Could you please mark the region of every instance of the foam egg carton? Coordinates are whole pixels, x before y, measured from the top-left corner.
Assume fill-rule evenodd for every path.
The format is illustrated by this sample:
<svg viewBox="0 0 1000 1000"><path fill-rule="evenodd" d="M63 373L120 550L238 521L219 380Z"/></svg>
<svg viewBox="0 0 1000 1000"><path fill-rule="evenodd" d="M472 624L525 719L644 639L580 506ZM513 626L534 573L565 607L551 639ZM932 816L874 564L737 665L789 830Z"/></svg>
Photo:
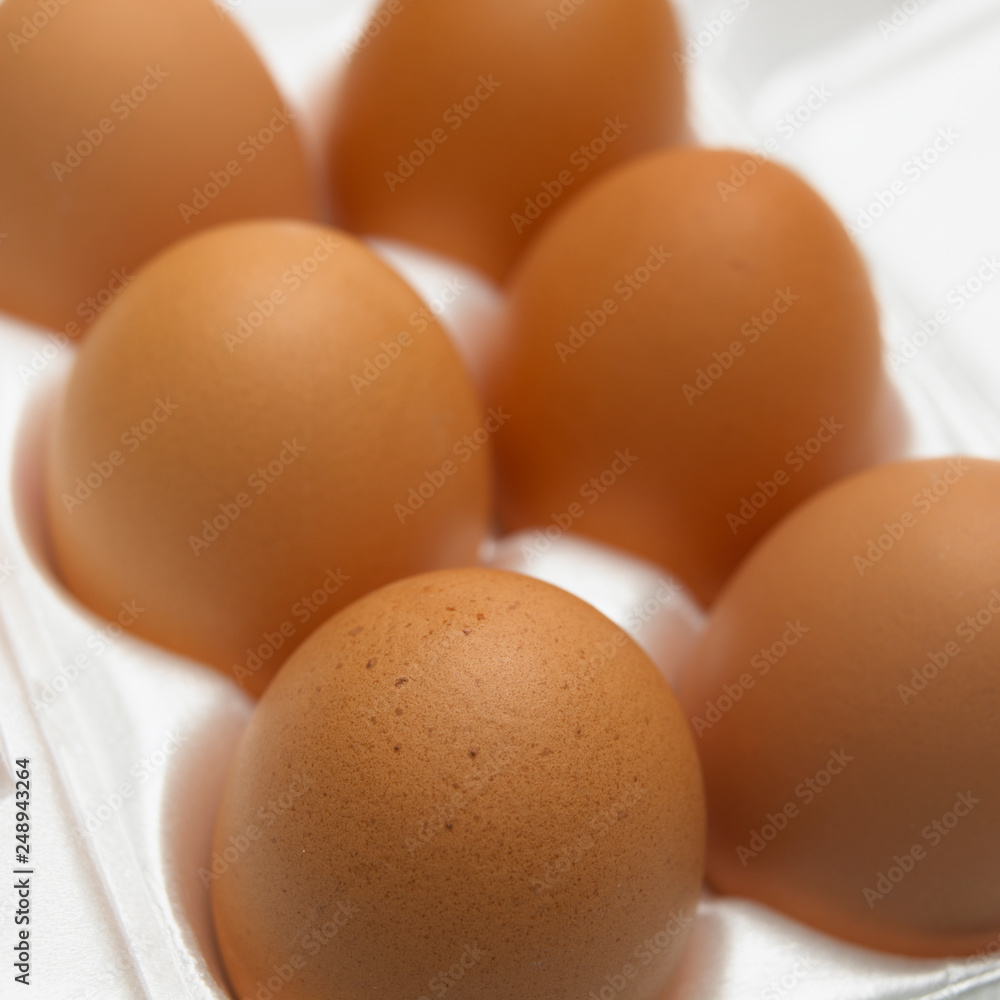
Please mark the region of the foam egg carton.
<svg viewBox="0 0 1000 1000"><path fill-rule="evenodd" d="M76 349L57 335L0 315L0 867L0 996L19 996L12 950L17 928L29 928L31 994L48 1000L221 1000L227 996L210 918L211 832L224 776L253 705L235 683L213 670L134 638L127 627L143 609L123 605L117 623L98 619L66 592L51 569L41 502L46 426ZM681 19L694 130L700 141L754 150L751 161L772 157L797 169L821 191L845 221L871 268L882 313L887 364L910 419L912 456L964 453L1000 459L1000 113L1000 2L982 0L674 0ZM918 960L877 953L832 939L751 901L721 897L705 889L688 949L666 1000L892 1000L1000 997L1000 947L960 961ZM484 562L537 575L586 599L636 637L671 682L677 679L705 616L667 571L571 535L530 531L486 545ZM320 180L321 135L335 104L337 78L372 6L370 0L223 0L218 6L248 33L296 114ZM409 280L442 319L477 380L495 351L498 290L465 269L397 244L373 240L374 248ZM28 858L15 862L17 816L26 759L30 788ZM258 991L257 1000L280 995L280 978Z"/></svg>

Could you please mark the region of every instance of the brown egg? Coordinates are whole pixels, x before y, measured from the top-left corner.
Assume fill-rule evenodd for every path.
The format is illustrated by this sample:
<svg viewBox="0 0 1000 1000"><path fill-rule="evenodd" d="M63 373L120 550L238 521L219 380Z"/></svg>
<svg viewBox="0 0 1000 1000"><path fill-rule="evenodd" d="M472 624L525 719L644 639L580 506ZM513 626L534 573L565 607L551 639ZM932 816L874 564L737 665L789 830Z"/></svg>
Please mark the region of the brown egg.
<svg viewBox="0 0 1000 1000"><path fill-rule="evenodd" d="M340 220L350 229L400 238L469 262L499 281L521 250L557 210L599 175L639 153L677 141L683 127L683 83L674 56L680 44L668 0L599 0L559 4L544 0L383 0L358 40L342 86L330 146L330 181Z"/></svg>
<svg viewBox="0 0 1000 1000"><path fill-rule="evenodd" d="M291 650L330 613L379 585L423 570L473 563L488 522L490 416L486 418L451 343L413 291L359 242L334 230L301 222L263 221L218 227L178 244L150 263L97 322L83 344L55 422L49 465L48 512L59 570L73 593L108 619L135 607L133 632L218 667L258 693Z"/></svg>
<svg viewBox="0 0 1000 1000"><path fill-rule="evenodd" d="M703 603L710 603L739 560L773 524L817 489L884 456L890 444L886 381L882 373L876 309L862 262L841 225L820 197L787 169L728 150L680 149L650 155L620 169L584 193L535 243L511 280L507 351L497 368L490 397L512 413L510 432L498 444L501 515L507 529L556 524L648 557L680 576Z"/></svg>
<svg viewBox="0 0 1000 1000"><path fill-rule="evenodd" d="M920 956L968 953L994 939L1000 929L1000 564L1000 463L958 458L904 463L863 473L825 491L782 523L750 556L719 599L682 694L693 723L706 775L710 822L709 877L721 891L754 897L826 931L864 945Z"/></svg>
<svg viewBox="0 0 1000 1000"><path fill-rule="evenodd" d="M0 308L77 337L133 279L135 269L154 253L195 230L229 220L255 216L312 216L310 183L292 117L249 43L210 0L174 0L164 3L118 0L39 4L36 0L8 0L0 5L0 33L9 43L0 59L0 131L6 138L0 163L0 219L8 236L0 258Z"/></svg>
<svg viewBox="0 0 1000 1000"><path fill-rule="evenodd" d="M418 999L454 987L454 996L494 1000L615 996L627 1000L659 1000L692 923L700 887L704 842L702 786L689 728L673 695L645 654L601 613L566 592L512 572L472 569L439 572L397 582L342 610L297 651L259 704L237 754L217 822L210 880L218 941L235 995L249 996L276 976L286 1000L337 1000L364 995Z"/></svg>

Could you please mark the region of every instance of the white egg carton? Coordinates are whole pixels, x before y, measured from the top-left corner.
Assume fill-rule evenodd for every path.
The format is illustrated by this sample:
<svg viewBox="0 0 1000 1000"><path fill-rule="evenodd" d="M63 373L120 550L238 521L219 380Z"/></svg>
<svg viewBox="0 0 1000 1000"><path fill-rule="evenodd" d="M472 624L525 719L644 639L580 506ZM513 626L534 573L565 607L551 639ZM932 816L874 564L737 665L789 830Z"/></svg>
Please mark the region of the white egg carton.
<svg viewBox="0 0 1000 1000"><path fill-rule="evenodd" d="M76 350L57 335L0 316L0 867L0 997L18 996L15 941L27 929L31 995L48 1000L221 1000L227 995L211 928L208 889L213 819L225 772L252 705L237 686L219 673L133 638L126 628L143 609L124 606L116 624L98 619L67 594L51 572L42 514L41 483L46 424ZM675 0L682 16L695 132L705 143L743 146L792 165L813 182L852 228L875 276L890 367L913 424L912 456L961 452L1000 459L1000 186L999 2L991 0ZM955 961L914 960L877 953L836 941L752 902L716 896L706 889L688 951L666 1000L890 1000L1000 997L1000 938L991 953ZM670 680L677 678L704 617L666 571L552 530L499 540L483 556L491 564L533 573L586 598L637 638ZM227 0L221 5L249 34L298 116L319 174L320 138L345 56L372 6L370 0ZM498 292L460 267L382 242L376 247L441 314L476 376L490 362ZM27 864L15 860L21 764L31 772Z"/></svg>

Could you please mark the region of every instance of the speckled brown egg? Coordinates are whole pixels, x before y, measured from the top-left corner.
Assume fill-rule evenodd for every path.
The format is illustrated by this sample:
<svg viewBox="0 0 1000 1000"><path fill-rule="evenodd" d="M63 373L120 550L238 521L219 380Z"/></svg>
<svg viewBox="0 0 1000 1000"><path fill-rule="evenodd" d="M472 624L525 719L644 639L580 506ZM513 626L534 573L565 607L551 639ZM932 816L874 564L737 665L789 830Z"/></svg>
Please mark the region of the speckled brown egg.
<svg viewBox="0 0 1000 1000"><path fill-rule="evenodd" d="M0 227L7 235L0 256L0 308L78 337L131 281L138 266L165 246L199 229L236 219L265 216L309 217L314 213L311 185L293 117L248 41L211 0L171 0L165 4L128 0L59 1L7 0L0 5L0 132L5 138L0 164Z"/></svg>
<svg viewBox="0 0 1000 1000"><path fill-rule="evenodd" d="M218 940L235 994L247 997L277 974L287 1000L337 1000L360 996L419 997L440 995L487 1000L572 998L612 992L625 1000L659 1000L689 931L699 894L704 838L701 780L690 733L674 696L644 653L602 614L564 591L517 574L482 568L430 573L392 584L343 609L296 652L258 705L235 760L217 822L210 880Z"/></svg>
<svg viewBox="0 0 1000 1000"><path fill-rule="evenodd" d="M504 421L485 415L456 352L430 312L400 278L355 239L327 227L291 221L260 221L218 227L174 246L141 271L85 338L54 421L48 468L47 514L59 573L74 595L112 621L127 610L133 632L219 668L257 693L293 648L332 612L372 589L415 572L474 563L489 520L489 441Z"/></svg>
<svg viewBox="0 0 1000 1000"><path fill-rule="evenodd" d="M516 417L498 448L501 518L508 529L555 526L633 551L679 575L703 604L709 604L742 557L787 512L819 488L884 457L895 441L875 305L864 266L841 223L817 193L786 168L730 150L677 149L655 153L622 167L584 192L530 248L511 279L507 339L489 393Z"/></svg>
<svg viewBox="0 0 1000 1000"><path fill-rule="evenodd" d="M752 554L720 597L682 690L705 770L709 812L709 878L722 891L756 898L831 933L870 947L927 956L969 953L995 940L1000 927L1000 490L1000 463L954 457L898 464L857 475L815 497L781 524Z"/></svg>
<svg viewBox="0 0 1000 1000"><path fill-rule="evenodd" d="M639 153L679 141L683 127L683 85L676 53L681 44L668 0L593 0L560 4L545 0L383 0L351 49L351 60L341 87L329 145L329 178L339 220L349 229L402 239L468 262L500 281L518 254L560 209L596 178Z"/></svg>

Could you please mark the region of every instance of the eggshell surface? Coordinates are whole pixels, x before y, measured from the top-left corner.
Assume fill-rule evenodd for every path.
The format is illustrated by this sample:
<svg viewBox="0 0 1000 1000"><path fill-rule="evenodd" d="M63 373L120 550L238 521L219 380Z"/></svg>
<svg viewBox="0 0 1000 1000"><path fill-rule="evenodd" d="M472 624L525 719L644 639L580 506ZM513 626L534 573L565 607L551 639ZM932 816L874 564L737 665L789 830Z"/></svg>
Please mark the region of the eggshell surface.
<svg viewBox="0 0 1000 1000"><path fill-rule="evenodd" d="M884 458L896 442L891 400L883 373L876 307L861 259L839 221L816 193L788 169L728 150L676 149L647 155L600 180L562 213L524 256L511 280L506 346L487 397L515 415L498 451L501 520L507 529L553 526L630 550L676 573L707 606L752 544L799 502L833 480Z"/></svg>
<svg viewBox="0 0 1000 1000"><path fill-rule="evenodd" d="M0 130L6 138L0 165L0 216L7 239L0 261L0 308L74 337L79 336L131 281L138 266L170 243L208 225L254 216L313 216L312 187L292 116L247 40L210 0L172 0L168 3L108 0L46 5L47 14L33 0L8 0L0 5L0 33L7 41L0 56Z"/></svg>
<svg viewBox="0 0 1000 1000"><path fill-rule="evenodd" d="M751 896L834 935L871 947L915 955L964 954L991 943L1000 928L1000 628L1000 509L1000 463L961 457L904 463L865 472L825 491L790 516L751 555L718 601L686 677L681 698L690 715L705 772L709 810L709 878L725 893Z"/></svg>
<svg viewBox="0 0 1000 1000"><path fill-rule="evenodd" d="M216 666L257 694L293 647L339 606L393 579L428 569L473 563L488 522L489 436L477 397L448 339L413 291L359 242L335 230L300 222L263 221L216 228L175 246L151 263L100 319L84 342L55 420L49 459L48 513L59 572L75 595L111 621L125 613L133 632Z"/></svg>
<svg viewBox="0 0 1000 1000"><path fill-rule="evenodd" d="M671 692L649 660L610 620L564 591L514 573L468 568L427 574L390 585L343 610L301 647L260 702L237 755L217 822L211 878L216 929L229 976L237 995L249 995L277 962L301 961L283 992L294 1000L374 995L412 997L426 996L443 969L456 998L582 998L620 980L623 998L660 998L687 935L699 894L704 834L701 784L690 732ZM251 823L261 834L227 864L227 852ZM270 802L286 808L258 822Z"/></svg>
<svg viewBox="0 0 1000 1000"><path fill-rule="evenodd" d="M683 82L673 55L680 47L672 11L666 0L590 0L561 13L547 0L488 0L471 4L461 0L384 0L358 40L344 80L329 144L329 177L338 218L348 229L406 240L467 262L500 281L519 252L559 209L592 180L632 156L679 140L683 125Z"/></svg>

